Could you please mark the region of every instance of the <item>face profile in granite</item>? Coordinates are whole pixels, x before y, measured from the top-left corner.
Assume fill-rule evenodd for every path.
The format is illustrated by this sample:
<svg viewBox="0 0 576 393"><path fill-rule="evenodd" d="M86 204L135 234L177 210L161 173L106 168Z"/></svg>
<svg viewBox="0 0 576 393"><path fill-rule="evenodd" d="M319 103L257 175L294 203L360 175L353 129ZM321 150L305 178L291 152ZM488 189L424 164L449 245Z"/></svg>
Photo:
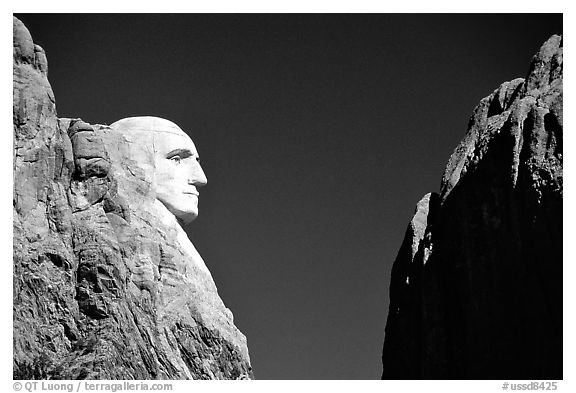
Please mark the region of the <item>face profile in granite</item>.
<svg viewBox="0 0 576 393"><path fill-rule="evenodd" d="M131 148L131 156L145 167L152 161L153 179L153 187L156 199L162 203L169 211L183 223L188 223L194 220L198 215L198 202L199 194L198 187L206 185L207 181L206 175L200 165L198 152L191 138L181 129L171 121L156 117L132 117L120 120L112 124L111 127L132 139Z"/></svg>

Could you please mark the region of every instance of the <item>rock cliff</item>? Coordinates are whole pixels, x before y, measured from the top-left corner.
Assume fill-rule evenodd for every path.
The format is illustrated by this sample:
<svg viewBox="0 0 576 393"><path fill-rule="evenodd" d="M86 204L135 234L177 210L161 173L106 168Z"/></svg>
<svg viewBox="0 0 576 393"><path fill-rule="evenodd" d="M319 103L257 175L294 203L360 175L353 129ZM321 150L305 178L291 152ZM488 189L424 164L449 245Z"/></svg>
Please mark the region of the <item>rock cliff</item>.
<svg viewBox="0 0 576 393"><path fill-rule="evenodd" d="M14 154L13 159L13 327L14 337L13 377L19 379L247 379L253 377L245 336L234 326L232 314L222 303L211 275L174 217L150 196L149 174L127 156L128 139L108 126L88 124L79 119L62 119L57 117L54 95L47 78L48 70L46 56L41 47L33 43L30 33L18 19L14 18L13 85Z"/></svg>
<svg viewBox="0 0 576 393"><path fill-rule="evenodd" d="M390 305L383 350L383 379L562 379L562 300L563 102L562 36L552 36L533 58L527 77L504 83L475 107L469 122L467 134L450 158L442 179L440 193L427 194L419 203L393 266L390 288Z"/></svg>

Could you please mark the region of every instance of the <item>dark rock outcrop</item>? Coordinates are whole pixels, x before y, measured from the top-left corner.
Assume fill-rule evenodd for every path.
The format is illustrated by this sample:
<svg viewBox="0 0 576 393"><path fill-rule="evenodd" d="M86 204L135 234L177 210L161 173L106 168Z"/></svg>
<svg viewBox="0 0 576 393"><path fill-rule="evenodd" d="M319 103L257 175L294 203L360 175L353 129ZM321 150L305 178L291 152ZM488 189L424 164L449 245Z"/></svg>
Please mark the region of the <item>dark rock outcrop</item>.
<svg viewBox="0 0 576 393"><path fill-rule="evenodd" d="M14 119L13 194L13 378L21 379L244 379L253 377L245 338L233 323L232 314L221 301L209 271L191 262L189 256L193 249L179 226L164 221L140 206L146 206L150 185L144 173L122 155L128 142L108 127L88 124L78 119L61 119L57 117L54 95L47 78L48 67L44 50L34 43L27 28L14 17L14 50L13 115Z"/></svg>
<svg viewBox="0 0 576 393"><path fill-rule="evenodd" d="M393 266L390 290L390 305L383 351L383 379L562 379L562 262L563 141L562 36L552 36L534 57L527 77L504 83L489 96L481 100L471 116L466 136L451 156L443 176L439 194L429 194L420 202Z"/></svg>

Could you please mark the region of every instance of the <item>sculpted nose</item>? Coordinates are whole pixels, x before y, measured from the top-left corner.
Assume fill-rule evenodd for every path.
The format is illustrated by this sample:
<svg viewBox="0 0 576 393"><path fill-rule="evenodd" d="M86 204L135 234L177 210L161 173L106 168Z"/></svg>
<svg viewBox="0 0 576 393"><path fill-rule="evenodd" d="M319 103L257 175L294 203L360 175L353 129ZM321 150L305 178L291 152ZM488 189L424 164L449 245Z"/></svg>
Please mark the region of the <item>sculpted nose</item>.
<svg viewBox="0 0 576 393"><path fill-rule="evenodd" d="M207 184L207 178L203 170L198 162L195 162L193 167L191 176L189 180L189 183L197 187L199 187L203 186Z"/></svg>

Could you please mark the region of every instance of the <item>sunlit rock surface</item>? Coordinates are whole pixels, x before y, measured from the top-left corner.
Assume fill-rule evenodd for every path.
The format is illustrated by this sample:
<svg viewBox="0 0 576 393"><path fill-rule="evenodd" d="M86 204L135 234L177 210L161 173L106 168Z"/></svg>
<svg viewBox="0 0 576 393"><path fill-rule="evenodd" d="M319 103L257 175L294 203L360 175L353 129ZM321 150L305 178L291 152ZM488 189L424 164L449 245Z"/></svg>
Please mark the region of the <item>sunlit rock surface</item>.
<svg viewBox="0 0 576 393"><path fill-rule="evenodd" d="M489 96L481 100L471 116L466 136L451 156L443 176L439 194L429 194L419 203L393 267L390 288L390 305L383 352L383 379L562 379L562 305L563 99L562 36L552 36L533 58L527 77L504 83Z"/></svg>
<svg viewBox="0 0 576 393"><path fill-rule="evenodd" d="M245 379L253 377L245 336L234 326L232 314L219 298L215 284L204 262L173 215L154 195L150 174L143 165L129 157L131 139L107 126L88 124L78 119L59 119L56 114L55 101L47 76L48 68L44 51L34 43L26 27L14 17L14 103L13 278L14 302L13 307L14 341L13 376L17 379Z"/></svg>

